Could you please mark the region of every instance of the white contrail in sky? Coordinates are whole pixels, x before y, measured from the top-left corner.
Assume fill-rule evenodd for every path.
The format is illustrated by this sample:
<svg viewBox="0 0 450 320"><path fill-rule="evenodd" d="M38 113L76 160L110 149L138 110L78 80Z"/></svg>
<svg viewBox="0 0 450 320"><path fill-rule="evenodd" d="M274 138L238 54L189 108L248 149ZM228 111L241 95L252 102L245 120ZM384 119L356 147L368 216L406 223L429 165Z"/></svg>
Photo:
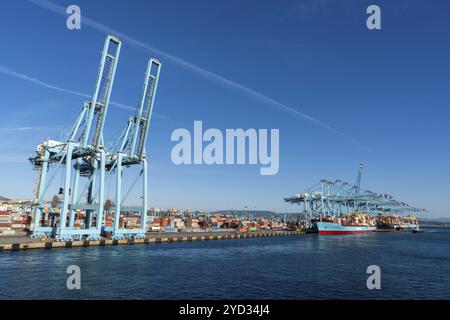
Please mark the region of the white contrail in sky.
<svg viewBox="0 0 450 320"><path fill-rule="evenodd" d="M0 65L0 73L1 73L20 79L24 80L49 89L61 92L78 96L89 99L91 96L87 94L67 89L54 85L45 82L33 77L14 71L7 67ZM110 104L117 107L125 110L136 111L136 109L131 106L120 103L114 101L110 101ZM164 116L153 113L154 115L163 118L167 118Z"/></svg>
<svg viewBox="0 0 450 320"><path fill-rule="evenodd" d="M46 127L36 127L26 126L22 126L20 127L14 127L0 128L0 132L25 132L34 130L38 130L47 129Z"/></svg>
<svg viewBox="0 0 450 320"><path fill-rule="evenodd" d="M80 96L85 98L89 98L89 96L85 94L79 92L66 89L53 85L47 83L40 80L21 73L15 71L10 69L10 68L3 66L0 65L0 72L4 74L18 78L50 89L70 94Z"/></svg>
<svg viewBox="0 0 450 320"><path fill-rule="evenodd" d="M159 56L188 69L215 82L231 87L247 94L271 106L307 120L336 134L340 135L354 143L360 144L343 133L335 129L329 125L300 111L277 101L267 96L236 82L206 70L198 66L188 62L180 58L166 52L162 51L134 38L93 20L87 17L83 13L82 18L82 26L88 26L99 31L109 34L113 34L119 38L146 50L155 53ZM66 8L47 0L27 0L30 2L60 15L67 16Z"/></svg>
<svg viewBox="0 0 450 320"><path fill-rule="evenodd" d="M74 95L80 96L86 98L90 98L91 96L87 94L67 89L47 83L40 80L18 72L14 71L7 67L0 65L0 72L4 74L18 78L50 89ZM110 104L118 107L124 109L134 111L137 109L120 103L110 101Z"/></svg>

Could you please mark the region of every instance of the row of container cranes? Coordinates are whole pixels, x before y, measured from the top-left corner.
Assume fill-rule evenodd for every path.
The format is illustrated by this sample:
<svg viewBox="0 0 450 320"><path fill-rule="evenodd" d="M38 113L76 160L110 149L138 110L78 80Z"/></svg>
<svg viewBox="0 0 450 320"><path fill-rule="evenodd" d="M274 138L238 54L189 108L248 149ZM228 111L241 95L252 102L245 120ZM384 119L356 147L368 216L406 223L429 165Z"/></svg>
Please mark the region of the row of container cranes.
<svg viewBox="0 0 450 320"><path fill-rule="evenodd" d="M363 165L360 165L356 181L354 184L339 180L332 181L328 180L322 180L318 183L308 188L304 191L291 197L284 198L284 201L293 204L297 204L303 206L303 213L310 218L324 217L341 216L355 212L363 212L372 216L379 215L402 214L420 212L425 212L425 209L413 207L406 203L395 199L390 195L382 193L377 193L367 190L361 190L361 181Z"/></svg>

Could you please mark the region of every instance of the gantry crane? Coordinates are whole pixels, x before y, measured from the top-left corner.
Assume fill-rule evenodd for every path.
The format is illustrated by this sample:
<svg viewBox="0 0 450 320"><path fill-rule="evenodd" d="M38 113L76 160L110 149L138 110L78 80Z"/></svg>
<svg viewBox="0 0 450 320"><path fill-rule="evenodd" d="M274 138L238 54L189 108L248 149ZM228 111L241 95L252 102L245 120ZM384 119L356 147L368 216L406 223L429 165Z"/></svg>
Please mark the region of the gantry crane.
<svg viewBox="0 0 450 320"><path fill-rule="evenodd" d="M143 92L137 113L128 123L126 136L122 138L121 148L117 150L106 150L103 132L122 42L115 36L107 35L103 49L99 70L91 99L85 103L70 131L60 141L48 140L38 146L36 153L30 160L38 174L34 205L34 225L32 237L52 236L61 241L76 239L99 239L104 230L103 221L105 208L110 210L110 202L105 201L105 188L107 177L115 170L117 178L116 193L116 201L112 206L115 210L113 233L118 237L122 234L141 237L145 234L146 226L147 202L147 159L145 148L161 64L156 59L150 59L147 69ZM141 229L125 233L118 228L121 210L121 194L123 169L124 165L142 165L141 176L143 177L142 192L142 207L127 209L131 212L136 211L141 212ZM63 170L63 185L60 189L58 196L54 196L50 205L44 200L51 184L60 169ZM42 225L41 218L43 214L59 214L59 224ZM86 217L84 228L74 227L75 215L83 211ZM131 141L127 136L132 131ZM152 67L156 67L156 72L152 73Z"/></svg>
<svg viewBox="0 0 450 320"><path fill-rule="evenodd" d="M114 211L114 223L112 228L105 228L105 231L112 231L113 238L118 239L126 237L132 237L141 238L145 237L147 213L147 182L148 162L145 147L148 135L149 126L153 110L154 103L159 77L161 65L159 61L152 58L148 62L142 93L137 112L134 116L130 118L123 132L116 145L119 145L118 149L112 154L107 165L107 171L116 170L116 189L115 200L111 201L110 209ZM122 178L125 166L141 164L142 168L138 176L123 197L122 193ZM140 213L141 219L140 228L136 229L130 229L120 228L119 222L122 209L126 210L129 213ZM142 188L138 196L142 198L142 206L134 207L123 207L124 201L132 189L139 178L142 178Z"/></svg>
<svg viewBox="0 0 450 320"><path fill-rule="evenodd" d="M341 180L330 181L328 180L322 180L317 184L298 194L292 197L284 198L284 201L289 203L303 205L305 216L312 218L320 216L341 216L356 211L362 211L371 215L377 215L392 212L398 213L419 212L423 212L427 210L413 207L404 202L397 201L391 196L384 194L380 194L367 190L361 190L361 181L363 166L360 165L356 181L354 185Z"/></svg>

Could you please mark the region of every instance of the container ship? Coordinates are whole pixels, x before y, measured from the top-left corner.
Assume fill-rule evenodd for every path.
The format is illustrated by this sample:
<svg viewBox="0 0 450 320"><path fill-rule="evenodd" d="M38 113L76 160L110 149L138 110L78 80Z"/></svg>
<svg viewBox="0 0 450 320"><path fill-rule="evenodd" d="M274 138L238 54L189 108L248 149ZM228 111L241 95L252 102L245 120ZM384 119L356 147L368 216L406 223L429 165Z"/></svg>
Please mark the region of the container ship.
<svg viewBox="0 0 450 320"><path fill-rule="evenodd" d="M380 215L377 219L377 228L381 230L393 230L391 231L397 230L401 230L401 228L402 222L400 217L396 215L385 215L387 216Z"/></svg>
<svg viewBox="0 0 450 320"><path fill-rule="evenodd" d="M419 228L419 225L416 217L412 215L408 215L404 217L403 218L403 224L404 228L410 230L414 230Z"/></svg>
<svg viewBox="0 0 450 320"><path fill-rule="evenodd" d="M339 218L335 217L330 217L322 218L318 221L315 221L315 224L318 230L319 235L338 235L353 234L370 232L374 232L377 228L373 219L366 214L359 212L353 212Z"/></svg>
<svg viewBox="0 0 450 320"><path fill-rule="evenodd" d="M412 215L408 215L403 217L396 215L389 215L387 216L379 216L377 219L377 223L378 229L387 230L414 230L420 227L417 221L417 218Z"/></svg>

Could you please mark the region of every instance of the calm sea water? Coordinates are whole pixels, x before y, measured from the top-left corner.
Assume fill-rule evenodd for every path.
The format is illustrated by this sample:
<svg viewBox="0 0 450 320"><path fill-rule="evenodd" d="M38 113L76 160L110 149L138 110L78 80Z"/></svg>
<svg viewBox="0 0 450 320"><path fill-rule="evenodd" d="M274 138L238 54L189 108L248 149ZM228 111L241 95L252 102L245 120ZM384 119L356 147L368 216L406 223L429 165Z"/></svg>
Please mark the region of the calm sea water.
<svg viewBox="0 0 450 320"><path fill-rule="evenodd" d="M0 299L79 299L103 298L111 299L349 299L450 299L450 229L437 229L427 229L424 234L400 233L379 233L343 236L326 236L308 235L293 237L279 237L209 241L146 245L20 251L0 253ZM68 290L66 286L66 267L73 264L81 268L81 290ZM366 284L367 277L366 270L369 265L378 265L381 269L381 290L368 290Z"/></svg>

